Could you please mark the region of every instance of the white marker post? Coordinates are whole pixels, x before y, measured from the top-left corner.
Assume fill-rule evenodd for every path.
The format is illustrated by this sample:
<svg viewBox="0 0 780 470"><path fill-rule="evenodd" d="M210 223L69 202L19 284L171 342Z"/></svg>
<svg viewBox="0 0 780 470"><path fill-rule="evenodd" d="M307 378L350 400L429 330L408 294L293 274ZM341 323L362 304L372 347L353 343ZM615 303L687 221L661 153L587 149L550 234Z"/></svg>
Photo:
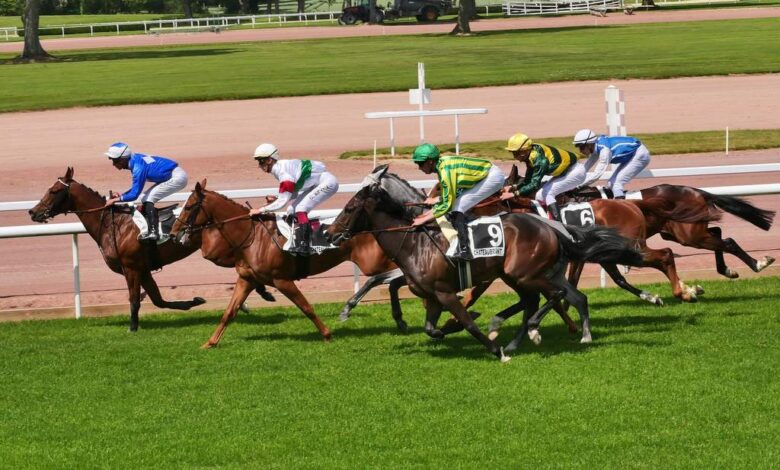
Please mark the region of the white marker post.
<svg viewBox="0 0 780 470"><path fill-rule="evenodd" d="M418 63L418 88L414 89L409 89L409 98L410 104L414 105L414 104L418 105L418 110L423 111L424 104L431 104L431 90L426 88L425 87L425 72L424 63ZM424 143L424 119L423 115L419 115L420 143Z"/></svg>
<svg viewBox="0 0 780 470"><path fill-rule="evenodd" d="M623 92L612 84L605 89L606 115L607 135L612 136L626 136L625 117L625 104ZM606 271L602 268L600 272L600 286L605 288L607 282ZM614 172L614 165L610 165L610 169ZM624 272L627 273L628 267L623 267Z"/></svg>

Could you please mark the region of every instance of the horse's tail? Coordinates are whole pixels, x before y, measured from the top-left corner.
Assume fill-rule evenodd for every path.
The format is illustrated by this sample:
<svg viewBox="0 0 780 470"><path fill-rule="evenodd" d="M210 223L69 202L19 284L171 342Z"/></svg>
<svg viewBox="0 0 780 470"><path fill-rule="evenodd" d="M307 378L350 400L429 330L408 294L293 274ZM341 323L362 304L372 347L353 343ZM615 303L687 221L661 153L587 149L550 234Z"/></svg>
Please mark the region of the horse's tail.
<svg viewBox="0 0 780 470"><path fill-rule="evenodd" d="M635 243L619 234L615 229L601 226L595 226L584 228L575 227L567 225L566 227L574 239L573 241L555 229L555 231L565 256L571 260L599 263L621 264L639 267L642 263L642 255L635 247Z"/></svg>
<svg viewBox="0 0 780 470"><path fill-rule="evenodd" d="M743 199L734 196L716 195L703 190L698 190L705 199L708 205L719 209L741 218L764 230L770 230L776 212L774 211L761 209L754 206Z"/></svg>
<svg viewBox="0 0 780 470"><path fill-rule="evenodd" d="M658 197L652 197L645 199L631 201L646 215L652 215L667 220L683 223L708 223L718 221L722 218L722 213L713 206L708 205L705 211L699 206L693 207L680 204L675 201L668 198Z"/></svg>

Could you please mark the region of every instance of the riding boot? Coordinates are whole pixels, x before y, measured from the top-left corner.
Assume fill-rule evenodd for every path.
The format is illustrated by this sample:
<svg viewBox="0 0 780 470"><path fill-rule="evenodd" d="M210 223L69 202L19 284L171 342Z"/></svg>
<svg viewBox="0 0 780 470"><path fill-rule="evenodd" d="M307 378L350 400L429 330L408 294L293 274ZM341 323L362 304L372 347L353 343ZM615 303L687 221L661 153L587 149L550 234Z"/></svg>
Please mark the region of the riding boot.
<svg viewBox="0 0 780 470"><path fill-rule="evenodd" d="M289 252L298 255L307 256L311 253L309 251L312 232L310 222L300 223L296 225L294 237L294 243Z"/></svg>
<svg viewBox="0 0 780 470"><path fill-rule="evenodd" d="M451 221L458 234L458 249L454 257L458 259L467 260L472 260L473 258L470 248L466 223L466 217L464 213L452 211L450 217Z"/></svg>
<svg viewBox="0 0 780 470"><path fill-rule="evenodd" d="M550 203L547 208L552 220L555 220L559 222L562 222L560 212L557 203Z"/></svg>
<svg viewBox="0 0 780 470"><path fill-rule="evenodd" d="M144 215L146 219L148 227L147 233L145 235L139 236L139 240L144 241L155 241L159 239L158 214L153 202L147 202L149 201L143 203L144 211Z"/></svg>

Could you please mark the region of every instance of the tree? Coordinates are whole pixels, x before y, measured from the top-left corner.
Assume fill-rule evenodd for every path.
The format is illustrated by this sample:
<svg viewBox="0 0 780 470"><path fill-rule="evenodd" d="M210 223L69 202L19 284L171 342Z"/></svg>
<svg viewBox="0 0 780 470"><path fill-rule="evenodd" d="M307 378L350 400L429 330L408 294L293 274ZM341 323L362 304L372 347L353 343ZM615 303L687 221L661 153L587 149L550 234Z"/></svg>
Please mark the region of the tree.
<svg viewBox="0 0 780 470"><path fill-rule="evenodd" d="M191 4L191 0L181 0L182 2L183 13L185 18L192 18L193 16L192 8Z"/></svg>
<svg viewBox="0 0 780 470"><path fill-rule="evenodd" d="M460 0L457 22L455 27L450 34L457 34L466 35L471 34L470 25L470 20L476 17L476 9L475 0Z"/></svg>
<svg viewBox="0 0 780 470"><path fill-rule="evenodd" d="M39 32L40 0L26 0L22 16L22 20L24 27L24 48L22 54L16 60L22 62L48 60L52 58L43 48L40 41Z"/></svg>
<svg viewBox="0 0 780 470"><path fill-rule="evenodd" d="M379 23L378 13L377 6L377 0L370 0L369 3L369 23L371 24L375 24Z"/></svg>

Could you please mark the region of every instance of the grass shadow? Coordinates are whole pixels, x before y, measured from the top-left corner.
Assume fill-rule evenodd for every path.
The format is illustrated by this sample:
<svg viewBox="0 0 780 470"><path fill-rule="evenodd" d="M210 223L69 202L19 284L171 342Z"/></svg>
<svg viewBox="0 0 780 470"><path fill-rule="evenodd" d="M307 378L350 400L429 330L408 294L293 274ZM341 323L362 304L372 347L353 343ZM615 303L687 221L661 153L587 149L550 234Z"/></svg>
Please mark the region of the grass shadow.
<svg viewBox="0 0 780 470"><path fill-rule="evenodd" d="M206 325L216 326L219 322L221 317L221 312L219 315L209 316L178 316L174 318L169 317L155 316L141 317L139 323L140 329L159 330L174 328L182 328ZM231 323L255 325L260 325L279 324L291 318L283 313L258 315L259 314L247 314L239 313ZM93 325L97 327L107 327L128 326L129 319L122 319L118 318L105 322Z"/></svg>
<svg viewBox="0 0 780 470"><path fill-rule="evenodd" d="M77 62L100 61L123 60L148 59L170 59L196 57L207 57L227 55L243 52L243 50L234 48L194 48L167 50L163 49L147 48L149 49L130 50L124 51L98 50L82 53L82 52L59 56L60 62Z"/></svg>

